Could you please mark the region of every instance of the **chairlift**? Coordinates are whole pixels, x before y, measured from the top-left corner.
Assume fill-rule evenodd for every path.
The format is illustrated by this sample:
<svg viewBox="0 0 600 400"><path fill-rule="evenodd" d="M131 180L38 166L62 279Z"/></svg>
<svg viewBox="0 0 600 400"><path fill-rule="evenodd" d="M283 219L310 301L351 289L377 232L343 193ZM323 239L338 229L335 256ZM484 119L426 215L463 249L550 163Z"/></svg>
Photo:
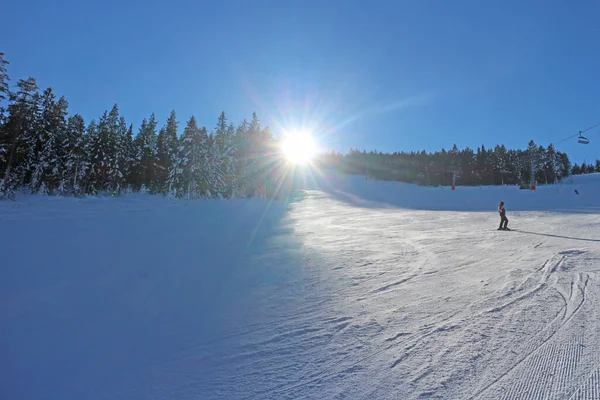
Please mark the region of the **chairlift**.
<svg viewBox="0 0 600 400"><path fill-rule="evenodd" d="M578 143L583 144L589 144L589 139L583 136L582 137L581 131L579 132Z"/></svg>

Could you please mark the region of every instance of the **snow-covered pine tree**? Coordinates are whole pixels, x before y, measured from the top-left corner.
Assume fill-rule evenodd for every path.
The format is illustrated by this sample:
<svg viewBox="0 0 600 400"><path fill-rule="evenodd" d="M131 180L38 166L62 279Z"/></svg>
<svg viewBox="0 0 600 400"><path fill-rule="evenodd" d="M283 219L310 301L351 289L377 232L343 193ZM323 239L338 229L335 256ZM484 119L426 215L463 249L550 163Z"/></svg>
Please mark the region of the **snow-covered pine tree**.
<svg viewBox="0 0 600 400"><path fill-rule="evenodd" d="M511 184L518 184L522 183L523 179L523 163L522 158L520 153L513 149L507 151L507 181Z"/></svg>
<svg viewBox="0 0 600 400"><path fill-rule="evenodd" d="M247 134L250 149L249 166L249 175L248 177L250 193L248 194L252 197L262 193L263 183L264 181L261 173L262 168L261 149L260 141L261 137L261 125L256 113L254 112L248 129Z"/></svg>
<svg viewBox="0 0 600 400"><path fill-rule="evenodd" d="M234 158L233 140L234 128L227 125L227 117L223 111L218 119L214 139L214 146L213 150L214 158L213 162L214 172L213 170L214 182L217 196L228 198L232 197L232 186L234 167Z"/></svg>
<svg viewBox="0 0 600 400"><path fill-rule="evenodd" d="M163 189L166 184L167 176L167 163L165 159L168 159L165 149L166 133L166 127L162 127L158 132L157 141L157 159L155 175L155 182L153 182L153 186L155 187L157 192L164 193Z"/></svg>
<svg viewBox="0 0 600 400"><path fill-rule="evenodd" d="M548 167L550 163L549 160L548 155L545 148L541 145L539 145L537 151L538 162L536 164L536 181L541 182L548 184Z"/></svg>
<svg viewBox="0 0 600 400"><path fill-rule="evenodd" d="M47 171L55 147L56 137L56 128L54 124L53 114L55 106L55 95L50 87L43 92L41 100L41 108L40 112L36 117L36 128L34 134L30 137L29 148L29 155L27 169L30 177L29 188L32 193L48 194L48 180Z"/></svg>
<svg viewBox="0 0 600 400"><path fill-rule="evenodd" d="M500 177L500 184L503 185L505 184L505 178L508 171L507 166L507 151L505 145L497 145L494 150L495 158L495 169L498 173Z"/></svg>
<svg viewBox="0 0 600 400"><path fill-rule="evenodd" d="M125 184L124 174L126 159L125 150L123 146L126 140L127 130L127 126L124 118L119 116L118 104L114 104L108 116L106 127L106 147L107 151L106 158L107 165L106 188L112 195L119 195Z"/></svg>
<svg viewBox="0 0 600 400"><path fill-rule="evenodd" d="M175 178L177 174L177 156L179 145L177 130L178 126L176 118L176 114L173 109L164 128L162 128L158 136L158 159L157 184L158 190L162 193L170 193L174 188Z"/></svg>
<svg viewBox="0 0 600 400"><path fill-rule="evenodd" d="M237 182L238 194L241 197L247 197L249 190L249 181L250 147L248 135L249 124L245 118L237 128L235 136L235 178Z"/></svg>
<svg viewBox="0 0 600 400"><path fill-rule="evenodd" d="M232 198L236 198L240 196L238 182L236 174L236 166L237 162L236 155L237 154L236 147L235 128L233 123L230 123L227 129L225 142L224 165L223 171L224 175L227 197Z"/></svg>
<svg viewBox="0 0 600 400"><path fill-rule="evenodd" d="M134 164L136 183L136 189L139 190L144 184L146 188L150 188L155 181L155 176L157 168L157 136L156 129L157 123L153 112L149 119L143 120L138 133L134 141L134 145L136 153Z"/></svg>
<svg viewBox="0 0 600 400"><path fill-rule="evenodd" d="M10 79L8 75L6 66L10 63L4 59L4 53L0 52L0 188L2 185L2 174L6 161L5 154L7 153L8 149L6 144L2 143L1 139L3 135L3 131L6 120L6 114L5 101L10 97L10 91L8 83Z"/></svg>
<svg viewBox="0 0 600 400"><path fill-rule="evenodd" d="M135 170L136 150L133 137L133 124L130 124L127 130L127 137L125 141L125 145L127 161L127 165L128 171L125 179L127 183L128 190L132 190L132 189L135 184Z"/></svg>
<svg viewBox="0 0 600 400"><path fill-rule="evenodd" d="M195 117L191 116L187 123L183 133L178 153L178 171L176 183L179 190L180 188L179 197L184 195L188 198L195 197L196 192L195 171L199 150L197 147L197 138L199 129L198 129Z"/></svg>
<svg viewBox="0 0 600 400"><path fill-rule="evenodd" d="M36 193L49 194L55 191L59 187L62 174L63 162L65 158L65 150L61 145L63 139L66 134L67 125L68 103L63 96L57 101L52 89L48 87L42 96L42 110L38 124L38 128L37 143L34 144L39 150L32 155L32 159L36 161L32 168L32 178L30 185L32 192Z"/></svg>
<svg viewBox="0 0 600 400"><path fill-rule="evenodd" d="M62 170L61 182L59 185L59 193L71 193L77 196L83 195L81 186L85 184L85 179L89 163L86 157L86 140L85 131L86 129L83 117L79 113L68 118L66 133L63 138L62 146L66 154Z"/></svg>
<svg viewBox="0 0 600 400"><path fill-rule="evenodd" d="M144 153L143 149L144 149L143 137L144 133L147 129L147 120L148 119L144 118L141 123L140 127L137 134L134 139L133 143L134 151L134 158L132 164L132 175L133 185L135 190L139 190L144 183L144 166L142 160Z"/></svg>
<svg viewBox="0 0 600 400"><path fill-rule="evenodd" d="M202 197L212 197L216 191L217 183L216 185L213 150L212 140L209 136L207 128L204 126L197 131L197 135L195 139L197 152L196 161L196 165L194 171L194 178L197 184L198 195Z"/></svg>
<svg viewBox="0 0 600 400"><path fill-rule="evenodd" d="M40 104L39 88L35 79L31 77L25 80L20 79L17 84L17 93L10 93L10 101L7 109L8 113L3 127L0 142L4 149L4 155L5 161L0 172L2 179L2 184L0 188L0 198L12 198L16 189L24 184L26 179L27 165L29 165L30 144L31 138L35 133Z"/></svg>
<svg viewBox="0 0 600 400"><path fill-rule="evenodd" d="M117 169L118 173L114 172L116 186L118 189L118 193L120 193L129 186L129 177L131 173L133 158L133 148L132 127L128 127L124 117L120 116L118 124L116 142L116 155Z"/></svg>
<svg viewBox="0 0 600 400"><path fill-rule="evenodd" d="M558 172L560 168L559 162L560 162L557 154L553 144L549 144L546 150L546 174L550 182L556 183L559 178Z"/></svg>
<svg viewBox="0 0 600 400"><path fill-rule="evenodd" d="M6 118L5 111L6 111L3 102L8 99L10 93L8 84L9 78L6 66L10 63L4 59L4 53L0 52L0 189L2 186L3 171L5 170L6 162L6 155L8 151L8 144L4 143Z"/></svg>
<svg viewBox="0 0 600 400"><path fill-rule="evenodd" d="M62 192L61 183L65 161L67 154L66 150L62 145L64 139L67 134L67 125L68 103L62 95L57 102L53 102L52 107L47 114L43 113L43 122L42 126L46 125L48 140L44 153L47 160L44 172L44 183L47 193L58 191Z"/></svg>
<svg viewBox="0 0 600 400"><path fill-rule="evenodd" d="M476 158L475 177L475 182L478 184L483 185L487 184L486 177L487 179L487 162L488 164L487 156L487 152L484 145L477 148L477 152L475 158Z"/></svg>
<svg viewBox="0 0 600 400"><path fill-rule="evenodd" d="M63 172L67 155L67 149L63 146L67 133L67 119L69 104L62 95L57 101L50 101L47 105L43 100L42 119L39 124L41 134L46 140L44 149L41 155L44 160L43 173L43 188L46 193L57 191L64 193L62 185L62 180Z"/></svg>
<svg viewBox="0 0 600 400"><path fill-rule="evenodd" d="M571 166L571 162L566 153L564 153L557 151L557 156L559 159L560 170L558 171L557 172L561 178L566 177L570 175Z"/></svg>
<svg viewBox="0 0 600 400"><path fill-rule="evenodd" d="M246 126L242 125L238 131L241 158L240 162L241 166L240 170L241 174L241 178L245 196L252 197L262 192L265 186L266 175L265 162L265 149L262 129L256 113L254 111L252 121Z"/></svg>
<svg viewBox="0 0 600 400"><path fill-rule="evenodd" d="M111 135L111 127L109 121L109 115L108 111L104 111L97 124L96 129L90 136L91 166L92 164L90 188L93 194L102 192L108 188L108 174L112 160L114 156L113 152L114 144Z"/></svg>
<svg viewBox="0 0 600 400"><path fill-rule="evenodd" d="M86 137L87 136L85 152L86 156L85 158L89 164L89 168L87 173L84 192L94 195L98 193L102 185L101 178L102 157L100 153L102 148L101 146L99 132L98 124L93 118L88 125Z"/></svg>
<svg viewBox="0 0 600 400"><path fill-rule="evenodd" d="M10 63L4 59L4 53L0 51L0 101L3 101L9 98L10 92L8 83L10 79L7 72L7 67L5 66Z"/></svg>

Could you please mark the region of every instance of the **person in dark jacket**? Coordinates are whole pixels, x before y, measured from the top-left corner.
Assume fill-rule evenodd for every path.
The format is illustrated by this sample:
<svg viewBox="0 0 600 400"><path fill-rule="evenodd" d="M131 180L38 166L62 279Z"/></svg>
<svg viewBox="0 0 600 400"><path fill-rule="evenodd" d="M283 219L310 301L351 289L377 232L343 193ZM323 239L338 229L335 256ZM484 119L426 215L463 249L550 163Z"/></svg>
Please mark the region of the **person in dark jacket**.
<svg viewBox="0 0 600 400"><path fill-rule="evenodd" d="M508 230L507 226L508 222L508 220L506 216L506 211L504 207L504 202L501 201L498 207L498 211L500 215L501 219L500 225L498 229L499 230Z"/></svg>

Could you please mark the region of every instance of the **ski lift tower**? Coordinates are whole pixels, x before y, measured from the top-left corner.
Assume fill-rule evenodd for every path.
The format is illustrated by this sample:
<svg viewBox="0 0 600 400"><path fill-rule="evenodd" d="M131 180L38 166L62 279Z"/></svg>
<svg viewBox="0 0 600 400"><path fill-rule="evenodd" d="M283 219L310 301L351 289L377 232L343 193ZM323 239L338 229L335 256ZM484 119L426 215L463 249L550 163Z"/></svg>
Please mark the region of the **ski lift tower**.
<svg viewBox="0 0 600 400"><path fill-rule="evenodd" d="M535 171L536 162L537 164L539 161L539 155L535 154L530 154L525 157L525 161L530 163L530 189L532 190L536 190Z"/></svg>
<svg viewBox="0 0 600 400"><path fill-rule="evenodd" d="M450 167L449 167L445 170L449 173L452 173L452 190L455 190L456 184L456 178L460 178L462 172L462 168L456 166L452 166Z"/></svg>

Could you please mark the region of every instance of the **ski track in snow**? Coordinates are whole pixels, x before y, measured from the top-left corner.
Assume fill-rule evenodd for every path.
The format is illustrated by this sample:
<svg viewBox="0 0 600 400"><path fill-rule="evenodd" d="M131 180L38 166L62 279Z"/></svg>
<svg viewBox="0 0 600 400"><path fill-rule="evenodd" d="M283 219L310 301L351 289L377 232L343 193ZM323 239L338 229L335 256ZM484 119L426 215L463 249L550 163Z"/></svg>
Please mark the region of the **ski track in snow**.
<svg viewBox="0 0 600 400"><path fill-rule="evenodd" d="M6 268L0 303L0 349L5 356L0 365L9 384L0 384L0 398L175 399L199 398L214 399L381 399L600 399L599 244L600 215L523 212L509 218L515 232L497 232L495 213L414 210L348 203L324 192L306 191L300 201L254 214L260 217L246 220L247 203L213 204L215 210L204 212L202 203L132 202L115 209L107 202L55 202L45 209L34 204L19 209L2 204L0 219L10 233L1 237L14 264ZM21 255L27 239L40 244L42 250L70 254L78 260L73 266L65 254L52 265L33 254ZM229 237L225 245L214 238L214 233L194 233L198 227L216 230L228 224L235 225L219 235ZM146 243L123 243L129 237L146 231L155 236ZM227 222L220 219L227 206L238 211ZM159 246L169 246L171 253L161 254ZM140 258L126 260L130 250ZM115 254L113 261L98 251ZM98 260L84 263L90 253ZM57 237L44 236L56 229ZM98 246L111 235L104 248Z"/></svg>

